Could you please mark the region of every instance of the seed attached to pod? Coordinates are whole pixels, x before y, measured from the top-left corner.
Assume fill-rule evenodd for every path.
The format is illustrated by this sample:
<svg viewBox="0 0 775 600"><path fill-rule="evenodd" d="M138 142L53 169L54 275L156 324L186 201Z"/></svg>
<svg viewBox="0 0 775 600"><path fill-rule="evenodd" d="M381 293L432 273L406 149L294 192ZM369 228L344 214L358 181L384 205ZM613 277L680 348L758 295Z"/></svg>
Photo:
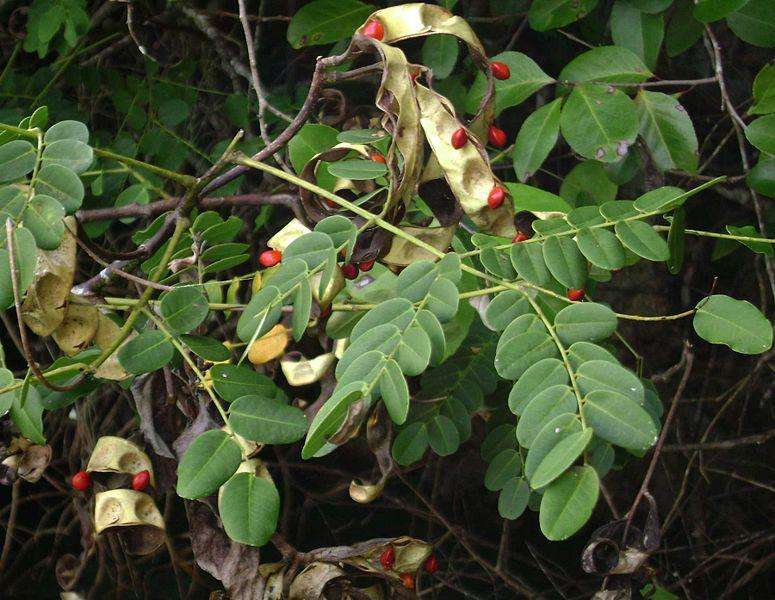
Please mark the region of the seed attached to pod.
<svg viewBox="0 0 775 600"><path fill-rule="evenodd" d="M510 76L510 69L508 65L502 62L498 61L494 61L490 63L490 69L492 73L495 78L501 80L507 80Z"/></svg>
<svg viewBox="0 0 775 600"><path fill-rule="evenodd" d="M424 563L424 569L427 573L432 574L438 571L439 567L438 559L435 554L431 554Z"/></svg>
<svg viewBox="0 0 775 600"><path fill-rule="evenodd" d="M82 470L74 474L71 479L71 484L73 488L79 491L84 491L88 489L91 484L91 480L90 476L88 472Z"/></svg>
<svg viewBox="0 0 775 600"><path fill-rule="evenodd" d="M405 588L410 589L408 590L413 590L415 586L415 582L414 577L411 573L403 573L399 576Z"/></svg>
<svg viewBox="0 0 775 600"><path fill-rule="evenodd" d="M451 139L451 145L456 149L460 149L467 143L468 139L468 135L465 129L461 127L452 134Z"/></svg>
<svg viewBox="0 0 775 600"><path fill-rule="evenodd" d="M131 484L133 489L137 491L141 491L145 489L149 485L150 481L150 474L148 470L143 470L134 475L133 479Z"/></svg>
<svg viewBox="0 0 775 600"><path fill-rule="evenodd" d="M491 145L497 148L502 148L506 145L507 141L507 136L505 131L494 125L490 125L488 132L488 140Z"/></svg>
<svg viewBox="0 0 775 600"><path fill-rule="evenodd" d="M515 243L519 243L525 241L525 240L530 239L530 236L525 233L521 231L517 231L519 232L513 237L512 242Z"/></svg>
<svg viewBox="0 0 775 600"><path fill-rule="evenodd" d="M585 295L585 289L574 289L572 288L567 290L567 298L572 301L579 301L583 299Z"/></svg>
<svg viewBox="0 0 775 600"><path fill-rule="evenodd" d="M497 185L493 187L488 196L487 202L489 207L492 209L496 209L502 205L506 196L506 193L503 187Z"/></svg>
<svg viewBox="0 0 775 600"><path fill-rule="evenodd" d="M388 546L382 553L380 556L380 563L384 569L388 570L392 570L395 563L395 550L392 546Z"/></svg>
<svg viewBox="0 0 775 600"><path fill-rule="evenodd" d="M361 272L365 272L370 271L373 267L376 261L372 259L372 260L360 262L358 265L358 267Z"/></svg>
<svg viewBox="0 0 775 600"><path fill-rule="evenodd" d="M375 19L371 19L362 27L361 33L366 36L378 40L382 40L384 36L384 28L380 21Z"/></svg>
<svg viewBox="0 0 775 600"><path fill-rule="evenodd" d="M377 152L375 152L370 157L372 161L384 164L386 164L386 158L381 153Z"/></svg>
<svg viewBox="0 0 775 600"><path fill-rule="evenodd" d="M281 262L282 256L281 252L277 250L266 250L260 254L259 259L259 263L264 267L271 267L276 265Z"/></svg>
<svg viewBox="0 0 775 600"><path fill-rule="evenodd" d="M345 263L341 268L343 276L347 279L350 280L357 278L358 274L358 266L353 263Z"/></svg>

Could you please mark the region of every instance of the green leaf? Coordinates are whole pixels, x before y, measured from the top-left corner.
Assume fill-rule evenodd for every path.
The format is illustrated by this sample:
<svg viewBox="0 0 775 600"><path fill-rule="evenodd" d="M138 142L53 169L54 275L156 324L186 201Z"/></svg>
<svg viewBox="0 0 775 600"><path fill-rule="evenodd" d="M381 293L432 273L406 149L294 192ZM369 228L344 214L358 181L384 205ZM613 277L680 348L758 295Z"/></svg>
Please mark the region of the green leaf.
<svg viewBox="0 0 775 600"><path fill-rule="evenodd" d="M668 246L670 253L667 263L668 269L672 275L680 272L684 259L685 237L685 210L680 206L673 214L668 235Z"/></svg>
<svg viewBox="0 0 775 600"><path fill-rule="evenodd" d="M120 348L117 355L120 365L128 372L134 374L148 373L162 368L171 360L174 354L174 347L165 333L158 330L148 330L131 339Z"/></svg>
<svg viewBox="0 0 775 600"><path fill-rule="evenodd" d="M516 429L517 439L520 445L526 448L530 448L537 435L549 421L564 413L575 413L577 409L577 400L572 389L566 385L554 385L538 393L527 405L522 413Z"/></svg>
<svg viewBox="0 0 775 600"><path fill-rule="evenodd" d="M508 251L496 249L492 247L484 247L479 256L480 260L486 271L502 279L513 279L515 274L510 259L510 254Z"/></svg>
<svg viewBox="0 0 775 600"><path fill-rule="evenodd" d="M184 101L178 98L171 98L162 101L158 107L158 115L159 121L168 127L174 127L182 123L188 118L190 111L189 105Z"/></svg>
<svg viewBox="0 0 775 600"><path fill-rule="evenodd" d="M644 405L644 390L643 385L635 374L618 364L603 360L595 359L582 363L577 370L577 382L582 394L588 394L600 390L613 391L624 395L637 405Z"/></svg>
<svg viewBox="0 0 775 600"><path fill-rule="evenodd" d="M495 95L495 114L497 115L507 108L520 104L535 92L544 86L554 81L528 56L519 52L507 51L491 57L490 61L504 62L509 67L510 75L508 79L502 80L496 79L494 83ZM470 89L466 99L466 110L471 113L475 112L486 91L487 85L487 80L483 73L479 72Z"/></svg>
<svg viewBox="0 0 775 600"><path fill-rule="evenodd" d="M374 144L384 139L388 136L387 132L382 129L349 129L338 133L336 139L340 142L354 144Z"/></svg>
<svg viewBox="0 0 775 600"><path fill-rule="evenodd" d="M645 81L653 75L638 56L626 48L615 46L602 46L587 51L577 56L563 68L558 79L562 82L638 83Z"/></svg>
<svg viewBox="0 0 775 600"><path fill-rule="evenodd" d="M568 371L562 361L555 358L546 358L537 362L527 369L514 385L509 395L508 402L510 410L515 414L520 415L531 400L543 390L556 385L567 385L569 381Z"/></svg>
<svg viewBox="0 0 775 600"><path fill-rule="evenodd" d="M544 244L543 251L544 260L549 270L556 280L566 287L578 289L583 288L587 277L587 268L586 261L573 240L566 236L560 237L555 236L547 239Z"/></svg>
<svg viewBox="0 0 775 600"><path fill-rule="evenodd" d="M136 184L130 186L121 192L116 199L114 206L119 207L131 204L146 205L150 202L150 198L147 187L143 184ZM119 219L121 223L129 224L137 220L133 217Z"/></svg>
<svg viewBox="0 0 775 600"><path fill-rule="evenodd" d="M693 16L694 3L689 0L678 0L670 18L665 38L665 44L668 56L672 58L681 54L694 45L702 36L704 29L704 25Z"/></svg>
<svg viewBox="0 0 775 600"><path fill-rule="evenodd" d="M633 217L638 215L638 211L634 207L634 202L629 200L616 200L612 201L606 202L599 207L600 214L609 222L612 222Z"/></svg>
<svg viewBox="0 0 775 600"><path fill-rule="evenodd" d="M699 0L693 10L694 17L699 21L705 23L713 22L724 18L731 13L737 10L746 4L749 0Z"/></svg>
<svg viewBox="0 0 775 600"><path fill-rule="evenodd" d="M257 294L253 295L240 317L237 324L237 335L243 342L248 342L259 337L271 329L279 320L281 313L280 291L277 287L270 285L261 289Z"/></svg>
<svg viewBox="0 0 775 600"><path fill-rule="evenodd" d="M37 252L35 240L31 232L23 227L15 227L12 234L17 273L17 281L20 294L24 293L30 285L34 277L37 258ZM5 228L5 222L0 227L0 309L4 309L13 305L14 297L12 285L9 254L7 248L7 238Z"/></svg>
<svg viewBox="0 0 775 600"><path fill-rule="evenodd" d="M770 349L773 342L773 329L771 324L763 314L753 305L747 301L737 300L725 295L713 295L698 302L693 322L694 329L700 337L714 344L724 344L740 354L760 354Z"/></svg>
<svg viewBox="0 0 775 600"><path fill-rule="evenodd" d="M546 486L556 479L572 465L588 445L593 435L593 431L590 427L585 430L572 434L558 441L541 460L530 480L530 484L533 489L538 489ZM553 428L551 435L556 435Z"/></svg>
<svg viewBox="0 0 775 600"><path fill-rule="evenodd" d="M564 413L553 418L541 428L527 454L524 470L525 477L531 482L538 468L547 456L557 444L572 435L583 432L583 428L578 415L570 413ZM566 468L572 464L573 460L565 466ZM532 485L535 490L540 486ZM561 474L564 468L557 475Z"/></svg>
<svg viewBox="0 0 775 600"><path fill-rule="evenodd" d="M507 290L497 294L489 304L486 310L485 316L488 325L497 331L502 331L516 318L530 312L530 306L523 294L514 290Z"/></svg>
<svg viewBox="0 0 775 600"><path fill-rule="evenodd" d="M80 208L85 194L83 185L79 177L70 169L57 164L50 164L40 169L35 180L35 188L37 193L46 195L54 198L64 207L67 214L72 214Z"/></svg>
<svg viewBox="0 0 775 600"><path fill-rule="evenodd" d="M563 100L558 98L531 113L523 123L517 135L512 155L514 169L520 182L524 182L538 170L555 145L559 134L560 114Z"/></svg>
<svg viewBox="0 0 775 600"><path fill-rule="evenodd" d="M373 7L356 0L314 0L300 9L292 18L287 31L287 39L293 48L326 44L350 37L373 11Z"/></svg>
<svg viewBox="0 0 775 600"><path fill-rule="evenodd" d="M216 364L209 370L215 392L227 402L233 402L244 396L253 395L284 400L284 394L274 383L270 378L248 367L229 364Z"/></svg>
<svg viewBox="0 0 775 600"><path fill-rule="evenodd" d="M229 412L229 424L237 434L249 440L262 444L288 444L303 438L307 430L307 420L304 414L299 408L288 405L274 398L255 395L248 395L239 398L230 405Z"/></svg>
<svg viewBox="0 0 775 600"><path fill-rule="evenodd" d="M62 140L75 140L87 144L89 140L89 131L87 126L81 122L73 120L65 120L52 125L46 132L44 136L44 142L47 144Z"/></svg>
<svg viewBox="0 0 775 600"><path fill-rule="evenodd" d="M584 157L605 162L616 162L626 155L629 147L635 140L639 130L638 116L635 106L628 96L619 90L599 85L582 85L575 86L564 106L561 115L561 130L564 137L571 147Z"/></svg>
<svg viewBox="0 0 775 600"><path fill-rule="evenodd" d="M20 431L23 436L36 444L41 445L47 444L43 431L42 414L44 409L40 397L39 393L36 388L26 383L21 389L13 392L12 401L10 408L10 418Z"/></svg>
<svg viewBox="0 0 775 600"><path fill-rule="evenodd" d="M328 437L334 433L341 425L345 418L350 405L362 398L365 390L363 382L355 382L345 385L339 385L332 395L323 405L314 418L309 428L301 454L304 460L317 454L325 445Z"/></svg>
<svg viewBox="0 0 775 600"><path fill-rule="evenodd" d="M573 369L576 370L585 362L595 360L599 360L606 361L613 364L618 365L617 359L607 350L593 343L583 341L572 344L568 350L568 357Z"/></svg>
<svg viewBox="0 0 775 600"><path fill-rule="evenodd" d="M673 3L673 0L624 0L630 5L641 11L652 14L663 12L666 9Z"/></svg>
<svg viewBox="0 0 775 600"><path fill-rule="evenodd" d="M455 36L442 34L427 37L422 47L421 54L423 64L432 70L434 78L440 80L446 78L452 73L458 58L458 42Z"/></svg>
<svg viewBox="0 0 775 600"><path fill-rule="evenodd" d="M353 180L369 180L384 176L387 172L387 165L376 161L361 159L348 159L332 163L327 167L330 174L336 177Z"/></svg>
<svg viewBox="0 0 775 600"><path fill-rule="evenodd" d="M325 234L331 238L333 246L337 248L346 243L345 249L347 258L349 258L357 240L357 230L354 224L347 218L341 215L333 215L322 220L317 223L314 230Z"/></svg>
<svg viewBox="0 0 775 600"><path fill-rule="evenodd" d="M576 165L565 178L560 188L560 195L570 204L576 206L594 205L598 206L615 199L619 187L609 178L602 164L596 161L585 161Z"/></svg>
<svg viewBox="0 0 775 600"><path fill-rule="evenodd" d="M747 182L749 186L760 193L765 195L771 198L775 198L775 157L770 157L763 154L759 157L759 161L749 172L747 176Z"/></svg>
<svg viewBox="0 0 775 600"><path fill-rule="evenodd" d="M577 244L579 249L586 259L596 266L608 270L614 270L621 269L625 263L625 253L622 246L614 234L607 229L601 228L584 228L579 231L576 237Z"/></svg>
<svg viewBox="0 0 775 600"><path fill-rule="evenodd" d="M187 333L200 325L208 315L209 311L208 302L199 286L186 286L184 287L176 287L163 295L160 302L160 313L169 327L177 333Z"/></svg>
<svg viewBox="0 0 775 600"><path fill-rule="evenodd" d="M495 367L499 375L505 379L514 380L519 379L526 370L541 359L555 357L558 353L555 343L548 334L542 331L530 331L511 338L499 348L494 361Z"/></svg>
<svg viewBox="0 0 775 600"><path fill-rule="evenodd" d="M434 366L440 364L444 359L447 353L445 332L441 324L435 314L425 309L421 309L417 314L416 321L428 337L431 348L429 363Z"/></svg>
<svg viewBox="0 0 775 600"><path fill-rule="evenodd" d="M527 506L530 493L530 488L525 479L521 477L516 477L509 480L503 487L499 495L498 504L498 510L501 517L506 519L513 520L519 517L524 511Z"/></svg>
<svg viewBox="0 0 775 600"><path fill-rule="evenodd" d="M32 172L35 166L36 158L36 151L34 146L25 140L14 140L0 146L0 183L18 179Z"/></svg>
<svg viewBox="0 0 775 600"><path fill-rule="evenodd" d="M503 423L490 430L482 442L480 449L480 453L483 460L487 462L492 461L495 456L505 449L514 449L515 429L513 425L507 423Z"/></svg>
<svg viewBox="0 0 775 600"><path fill-rule="evenodd" d="M775 17L770 0L750 0L742 8L727 16L727 24L737 37L752 45L767 48L775 47Z"/></svg>
<svg viewBox="0 0 775 600"><path fill-rule="evenodd" d="M666 261L669 257L669 250L666 242L649 224L643 221L633 220L635 221L620 221L616 223L615 228L616 235L624 246L639 256L654 261Z"/></svg>
<svg viewBox="0 0 775 600"><path fill-rule="evenodd" d="M771 155L775 154L775 114L770 114L756 119L745 128L745 135L749 142L758 149Z"/></svg>
<svg viewBox="0 0 775 600"><path fill-rule="evenodd" d="M42 158L42 166L44 167L48 165L55 164L68 168L78 174L86 170L93 163L93 151L91 147L80 141L71 139L64 139L46 145L43 151Z"/></svg>
<svg viewBox="0 0 775 600"><path fill-rule="evenodd" d="M545 31L565 26L584 17L595 8L598 0L534 0L529 9L528 18L531 28L537 31Z"/></svg>
<svg viewBox="0 0 775 600"><path fill-rule="evenodd" d="M63 220L65 213L64 207L54 198L37 193L28 204L24 212L24 224L34 236L37 246L44 250L53 250L59 247L65 228Z"/></svg>
<svg viewBox="0 0 775 600"><path fill-rule="evenodd" d="M775 252L773 248L773 244L768 242L756 242L745 240L740 240L740 243L746 246L753 251L757 253L772 256ZM763 237L759 231L752 225L748 225L739 227L728 225L725 227L730 234L745 237Z"/></svg>
<svg viewBox="0 0 775 600"><path fill-rule="evenodd" d="M560 197L550 192L529 185L518 183L508 183L507 181L506 186L514 201L516 211L545 212L560 212L565 213L571 210L571 206L564 200Z"/></svg>
<svg viewBox="0 0 775 600"><path fill-rule="evenodd" d="M564 540L574 534L588 521L597 502L599 491L599 479L594 469L588 466L574 467L564 474L547 488L542 497L540 506L539 521L542 533L550 540L555 541Z"/></svg>
<svg viewBox="0 0 775 600"><path fill-rule="evenodd" d="M302 236L296 239L288 245L283 255L283 261L288 261L293 258L301 259L307 266L308 270L313 270L329 259L333 245L331 239L328 235L317 231L313 231Z"/></svg>
<svg viewBox="0 0 775 600"><path fill-rule="evenodd" d="M597 436L615 445L636 450L645 450L651 447L657 440L657 431L654 422L646 411L629 397L615 391L605 390L596 390L584 396L583 413L588 425L593 428Z"/></svg>
<svg viewBox="0 0 775 600"><path fill-rule="evenodd" d="M297 173L300 173L309 160L319 153L329 149L336 145L338 131L332 127L320 124L305 124L293 138L288 143L289 158L294 169Z"/></svg>
<svg viewBox="0 0 775 600"><path fill-rule="evenodd" d="M659 211L666 211L679 206L682 204L687 194L680 188L671 186L664 186L649 191L637 198L633 204L634 208L641 212L645 213Z"/></svg>
<svg viewBox="0 0 775 600"><path fill-rule="evenodd" d="M754 105L749 108L748 114L766 114L775 112L775 63L769 63L760 70L755 79L753 85L753 89Z"/></svg>
<svg viewBox="0 0 775 600"><path fill-rule="evenodd" d="M209 337L194 335L183 335L179 338L191 352L203 359L212 362L221 362L229 359L231 355L230 350L222 343L215 339Z"/></svg>
<svg viewBox="0 0 775 600"><path fill-rule="evenodd" d="M303 336L310 318L312 303L312 294L310 285L306 279L300 282L293 301L292 328L293 337L295 341L299 341Z"/></svg>
<svg viewBox="0 0 775 600"><path fill-rule="evenodd" d="M578 341L597 341L607 338L617 329L617 315L607 306L592 302L584 302L567 306L556 315L554 325L558 336L562 342L568 345Z"/></svg>
<svg viewBox="0 0 775 600"><path fill-rule="evenodd" d="M396 326L400 330L406 329L409 325L415 313L412 302L404 298L393 298L380 303L368 312L354 327L350 336L352 344L362 335L371 329L380 325L390 323Z"/></svg>
<svg viewBox="0 0 775 600"><path fill-rule="evenodd" d="M267 479L243 472L233 476L224 484L218 502L219 514L227 535L234 541L252 546L264 546L276 531L280 508L280 497L275 485Z"/></svg>
<svg viewBox="0 0 775 600"><path fill-rule="evenodd" d="M386 362L379 380L379 389L386 407L387 411L394 423L400 425L405 422L409 409L410 400L408 387L405 379L397 362L390 358Z"/></svg>
<svg viewBox="0 0 775 600"><path fill-rule="evenodd" d="M520 243L512 245L510 252L510 258L514 268L520 277L535 285L542 286L546 285L550 281L551 276L544 260L543 248L542 244L536 243Z"/></svg>
<svg viewBox="0 0 775 600"><path fill-rule="evenodd" d="M497 491L502 489L510 479L519 476L522 470L522 460L519 452L514 449L507 449L498 453L491 461L485 474L485 487L491 491Z"/></svg>
<svg viewBox="0 0 775 600"><path fill-rule="evenodd" d="M235 473L241 461L242 454L239 444L225 432L220 430L209 430L197 437L190 445L183 456L178 466L177 494L183 498L192 499L197 499L205 497L213 493Z"/></svg>
<svg viewBox="0 0 775 600"><path fill-rule="evenodd" d="M698 159L698 143L692 122L685 108L674 98L666 94L641 90L636 97L635 101L640 121L640 133L644 139L658 168L663 171L677 169L693 172L697 169Z"/></svg>
<svg viewBox="0 0 775 600"><path fill-rule="evenodd" d="M426 424L428 432L428 438L430 446L435 453L441 456L446 456L452 454L458 449L460 442L459 433L453 421L449 418L443 415L436 415Z"/></svg>
<svg viewBox="0 0 775 600"><path fill-rule="evenodd" d="M664 21L662 16L658 15L645 13L625 2L615 2L611 15L610 25L613 41L617 46L626 47L638 55L649 68L653 69L656 65L664 35Z"/></svg>
<svg viewBox="0 0 775 600"><path fill-rule="evenodd" d="M392 455L398 464L405 466L409 465L420 460L428 447L429 443L427 428L424 422L414 422L405 427L395 438L392 449Z"/></svg>

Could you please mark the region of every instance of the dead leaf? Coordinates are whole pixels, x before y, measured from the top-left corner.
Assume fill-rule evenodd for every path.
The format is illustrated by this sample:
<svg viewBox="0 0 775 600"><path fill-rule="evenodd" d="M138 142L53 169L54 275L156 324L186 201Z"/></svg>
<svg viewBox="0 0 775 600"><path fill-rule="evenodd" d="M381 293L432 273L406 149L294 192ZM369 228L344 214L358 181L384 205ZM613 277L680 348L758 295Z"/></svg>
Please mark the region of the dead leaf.
<svg viewBox="0 0 775 600"><path fill-rule="evenodd" d="M248 358L251 363L255 365L260 365L280 357L284 353L289 341L289 334L287 329L281 324L277 324L263 336L257 339L252 343L248 352Z"/></svg>
<svg viewBox="0 0 775 600"><path fill-rule="evenodd" d="M52 454L52 450L50 446L31 445L25 450L20 459L17 466L17 472L18 476L27 481L33 483L37 482L42 476L51 460Z"/></svg>
<svg viewBox="0 0 775 600"><path fill-rule="evenodd" d="M333 564L322 562L313 562L307 566L296 576L290 586L288 600L317 600L322 598L326 586L334 579L345 576L345 572L341 569Z"/></svg>

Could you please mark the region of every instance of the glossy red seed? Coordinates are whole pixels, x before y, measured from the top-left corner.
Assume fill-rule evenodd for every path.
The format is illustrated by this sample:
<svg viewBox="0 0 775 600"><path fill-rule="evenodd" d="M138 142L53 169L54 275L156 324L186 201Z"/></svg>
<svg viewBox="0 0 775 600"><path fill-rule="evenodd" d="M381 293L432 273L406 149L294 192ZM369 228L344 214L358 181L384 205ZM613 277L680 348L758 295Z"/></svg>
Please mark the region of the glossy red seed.
<svg viewBox="0 0 775 600"><path fill-rule="evenodd" d="M328 207L334 209L338 208L339 205L335 202L329 199L325 199L325 202Z"/></svg>
<svg viewBox="0 0 775 600"><path fill-rule="evenodd" d="M358 267L361 272L365 272L370 271L373 267L375 263L375 260L371 260L367 261L364 261L359 263Z"/></svg>
<svg viewBox="0 0 775 600"><path fill-rule="evenodd" d="M150 481L150 474L148 470L143 470L134 475L131 485L133 489L137 491L141 491L145 489L149 485Z"/></svg>
<svg viewBox="0 0 775 600"><path fill-rule="evenodd" d="M366 36L378 40L382 40L384 36L384 28L380 21L375 19L371 19L362 27L361 33Z"/></svg>
<svg viewBox="0 0 775 600"><path fill-rule="evenodd" d="M380 557L380 563L384 569L388 570L392 569L395 563L395 551L392 546L388 546L382 553Z"/></svg>
<svg viewBox="0 0 775 600"><path fill-rule="evenodd" d="M521 231L519 231L514 237L512 240L513 243L517 243L522 242L530 238L531 237Z"/></svg>
<svg viewBox="0 0 775 600"><path fill-rule="evenodd" d="M451 145L456 149L460 149L467 143L468 139L468 135L465 129L461 127L452 134L451 139Z"/></svg>
<svg viewBox="0 0 775 600"><path fill-rule="evenodd" d="M438 571L439 567L438 559L435 554L431 554L426 560L424 564L424 569L427 573L432 574Z"/></svg>
<svg viewBox="0 0 775 600"><path fill-rule="evenodd" d="M504 188L496 184L492 189L489 194L487 199L488 205L491 209L496 209L502 205L506 196Z"/></svg>
<svg viewBox="0 0 775 600"><path fill-rule="evenodd" d="M346 279L351 280L355 279L358 275L358 266L353 263L345 263L341 268L343 275Z"/></svg>
<svg viewBox="0 0 775 600"><path fill-rule="evenodd" d="M488 140L491 145L497 148L502 148L506 145L507 141L507 137L506 132L494 125L490 125L488 132Z"/></svg>
<svg viewBox="0 0 775 600"><path fill-rule="evenodd" d="M371 160L379 163L386 164L386 158L382 154L377 152L371 155Z"/></svg>
<svg viewBox="0 0 775 600"><path fill-rule="evenodd" d="M503 80L510 78L510 69L508 65L502 62L496 61L490 62L490 69L493 75L496 79Z"/></svg>
<svg viewBox="0 0 775 600"><path fill-rule="evenodd" d="M281 263L282 255L278 250L266 250L260 254L259 258L259 262L262 266L267 267L271 267L277 265L280 261Z"/></svg>
<svg viewBox="0 0 775 600"><path fill-rule="evenodd" d="M579 301L583 299L585 295L585 289L574 289L572 288L567 290L567 298L572 301Z"/></svg>
<svg viewBox="0 0 775 600"><path fill-rule="evenodd" d="M410 589L408 590L413 590L415 586L415 582L414 577L411 573L403 573L399 576L405 588Z"/></svg>
<svg viewBox="0 0 775 600"><path fill-rule="evenodd" d="M71 484L74 489L81 491L85 491L90 487L91 483L91 479L89 474L85 471L80 471L72 476L71 480Z"/></svg>

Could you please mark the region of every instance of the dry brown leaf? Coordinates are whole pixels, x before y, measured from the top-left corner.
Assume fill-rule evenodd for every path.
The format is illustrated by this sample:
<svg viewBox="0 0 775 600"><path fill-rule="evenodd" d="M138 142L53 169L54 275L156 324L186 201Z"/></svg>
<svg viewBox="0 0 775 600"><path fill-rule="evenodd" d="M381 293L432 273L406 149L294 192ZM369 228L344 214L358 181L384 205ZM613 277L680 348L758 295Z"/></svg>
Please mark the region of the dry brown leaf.
<svg viewBox="0 0 775 600"><path fill-rule="evenodd" d="M281 324L277 324L263 336L257 339L252 343L248 352L248 358L251 363L255 365L260 365L280 357L284 353L289 341L289 334L287 329Z"/></svg>

